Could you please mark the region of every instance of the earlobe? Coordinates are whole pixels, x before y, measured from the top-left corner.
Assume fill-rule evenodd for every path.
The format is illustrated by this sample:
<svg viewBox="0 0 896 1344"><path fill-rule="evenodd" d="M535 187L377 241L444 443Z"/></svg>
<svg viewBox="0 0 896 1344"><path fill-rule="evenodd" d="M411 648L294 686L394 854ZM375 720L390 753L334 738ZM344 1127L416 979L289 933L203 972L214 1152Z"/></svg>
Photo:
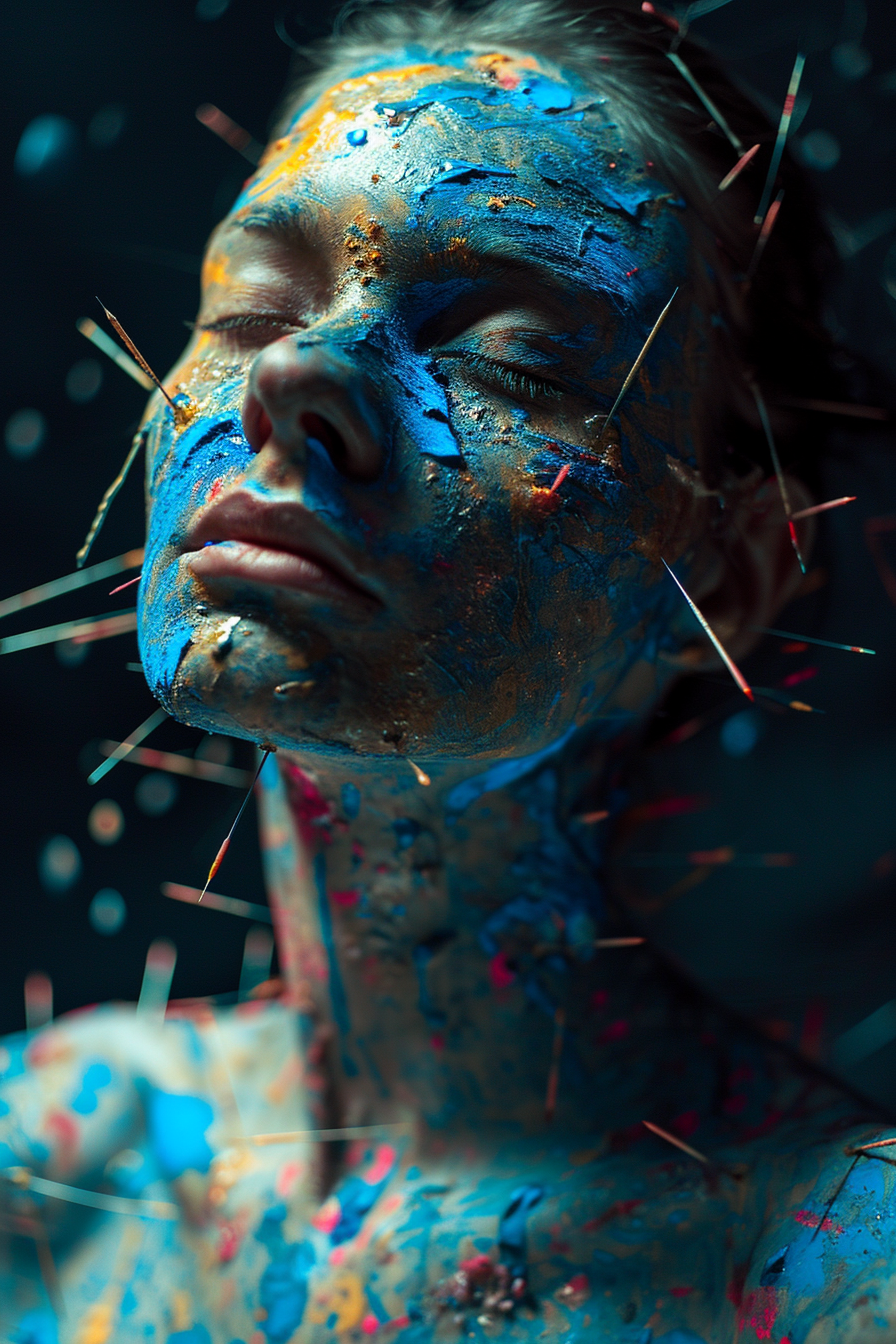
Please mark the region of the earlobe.
<svg viewBox="0 0 896 1344"><path fill-rule="evenodd" d="M716 525L697 548L695 570L699 578L690 594L732 657L743 658L760 640L755 628L772 626L780 610L796 595L803 577L791 538L779 485L775 478L760 479L756 477L739 484L734 491L724 493L725 507ZM715 656L700 637L685 642L680 661L692 671L714 665ZM792 513L810 506L813 501L807 486L798 478L788 476L784 478ZM799 544L804 561L809 557L815 537L815 519L809 519L797 524ZM705 658L697 650L705 650Z"/></svg>

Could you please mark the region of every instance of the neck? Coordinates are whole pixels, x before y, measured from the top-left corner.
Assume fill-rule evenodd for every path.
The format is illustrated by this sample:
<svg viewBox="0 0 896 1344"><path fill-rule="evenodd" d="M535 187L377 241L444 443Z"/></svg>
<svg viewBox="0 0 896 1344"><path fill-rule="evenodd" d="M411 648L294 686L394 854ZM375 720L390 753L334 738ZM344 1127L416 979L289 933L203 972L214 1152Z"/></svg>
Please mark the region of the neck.
<svg viewBox="0 0 896 1344"><path fill-rule="evenodd" d="M296 1002L326 1024L327 1123L352 1124L411 1119L432 1130L508 1133L624 1126L640 1118L637 1099L622 1103L607 1079L624 1065L620 1053L644 1056L648 1032L651 1055L660 1056L666 1000L643 990L646 959L639 951L600 952L594 944L601 931L598 838L602 824L580 820L602 805L593 782L605 769L605 750L575 748L581 769L559 752L528 766L509 761L479 774L448 767L430 770L431 784L422 786L407 761L304 758L281 752L263 780L264 838L284 972ZM631 1029L637 1002L648 1003L649 1024L639 1007L645 1040Z"/></svg>

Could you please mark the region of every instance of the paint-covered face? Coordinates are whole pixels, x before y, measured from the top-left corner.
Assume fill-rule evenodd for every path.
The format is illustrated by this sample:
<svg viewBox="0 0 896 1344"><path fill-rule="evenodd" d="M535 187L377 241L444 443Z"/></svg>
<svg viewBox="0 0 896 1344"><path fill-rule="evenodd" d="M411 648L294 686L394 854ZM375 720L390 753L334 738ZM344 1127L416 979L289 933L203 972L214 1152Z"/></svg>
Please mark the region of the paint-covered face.
<svg viewBox="0 0 896 1344"><path fill-rule="evenodd" d="M704 402L698 369L705 342L704 315L687 276L694 263L685 207L615 124L612 104L572 77L548 73L532 58L469 55L367 67L327 91L276 140L208 246L197 330L168 384L185 398L177 418L161 401L148 424L150 529L141 595L141 651L149 684L177 718L274 744L437 758L527 755L609 709L631 668L661 647L678 597L659 562L686 551L706 521L692 485ZM622 407L602 434L604 420L649 331L677 285L683 287Z"/></svg>

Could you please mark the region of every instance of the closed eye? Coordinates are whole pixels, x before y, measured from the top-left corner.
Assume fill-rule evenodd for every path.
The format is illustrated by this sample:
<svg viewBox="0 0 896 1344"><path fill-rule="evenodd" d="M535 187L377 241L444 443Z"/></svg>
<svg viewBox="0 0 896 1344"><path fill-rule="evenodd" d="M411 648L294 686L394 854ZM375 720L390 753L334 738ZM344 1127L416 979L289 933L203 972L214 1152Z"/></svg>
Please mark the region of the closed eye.
<svg viewBox="0 0 896 1344"><path fill-rule="evenodd" d="M477 353L463 351L451 352L442 352L443 357L450 356L459 360L478 382L487 386L496 387L512 396L535 402L559 399L567 390L559 384L529 371L497 361Z"/></svg>
<svg viewBox="0 0 896 1344"><path fill-rule="evenodd" d="M284 331L300 329L302 324L286 319L280 315L259 313L246 313L226 316L207 323L196 323L196 329L207 332L242 331L263 329Z"/></svg>

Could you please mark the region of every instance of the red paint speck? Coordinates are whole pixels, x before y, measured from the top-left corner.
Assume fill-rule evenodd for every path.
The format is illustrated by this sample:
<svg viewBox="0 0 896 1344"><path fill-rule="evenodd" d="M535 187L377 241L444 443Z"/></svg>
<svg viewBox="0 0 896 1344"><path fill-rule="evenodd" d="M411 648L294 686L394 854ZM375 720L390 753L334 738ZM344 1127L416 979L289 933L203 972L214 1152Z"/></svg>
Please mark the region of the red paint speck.
<svg viewBox="0 0 896 1344"><path fill-rule="evenodd" d="M296 766L287 765L287 777L289 804L298 824L303 841L312 849L316 849L321 843L328 844L332 842L331 827L336 818L331 804L322 794L312 778Z"/></svg>
<svg viewBox="0 0 896 1344"><path fill-rule="evenodd" d="M488 970L490 982L493 988L497 990L504 990L514 983L516 976L515 972L508 965L506 956L503 952L499 952L488 962Z"/></svg>
<svg viewBox="0 0 896 1344"><path fill-rule="evenodd" d="M600 1044L610 1043L622 1040L628 1036L630 1029L630 1025L628 1021L623 1019L618 1019L610 1024L601 1034L598 1039Z"/></svg>
<svg viewBox="0 0 896 1344"><path fill-rule="evenodd" d="M782 686L786 688L790 688L811 679L817 675L819 670L818 666L811 666L799 670L789 675L782 680Z"/></svg>
<svg viewBox="0 0 896 1344"><path fill-rule="evenodd" d="M594 991L591 997L591 1007L595 1010L602 1010L607 1006L609 994L605 988Z"/></svg>
<svg viewBox="0 0 896 1344"><path fill-rule="evenodd" d="M443 1034L439 1032L433 1032L430 1038L430 1045L433 1050L437 1052L444 1051L445 1043Z"/></svg>
<svg viewBox="0 0 896 1344"><path fill-rule="evenodd" d="M698 1110L689 1110L672 1119L669 1128L680 1138L687 1139L695 1133L700 1123L700 1116Z"/></svg>
<svg viewBox="0 0 896 1344"><path fill-rule="evenodd" d="M362 1319L360 1327L363 1333L369 1335L376 1333L379 1328L379 1320L371 1313L369 1313Z"/></svg>
<svg viewBox="0 0 896 1344"><path fill-rule="evenodd" d="M683 1298L691 1294L694 1290L692 1286L681 1286L669 1288L670 1294L674 1297L679 1298Z"/></svg>
<svg viewBox="0 0 896 1344"><path fill-rule="evenodd" d="M336 891L330 893L331 900L342 907L349 907L354 905L358 902L360 895L359 889L351 889L350 890Z"/></svg>
<svg viewBox="0 0 896 1344"><path fill-rule="evenodd" d="M630 278L638 273L639 273L639 267L635 266L632 270L626 272L626 278Z"/></svg>
<svg viewBox="0 0 896 1344"><path fill-rule="evenodd" d="M842 1225L836 1224L831 1218L826 1216L822 1221L818 1215L807 1210L799 1210L794 1215L795 1220L803 1226L814 1229L820 1227L822 1231L831 1232L839 1236L844 1232Z"/></svg>
<svg viewBox="0 0 896 1344"><path fill-rule="evenodd" d="M223 487L223 482L221 478L217 478L211 485L208 498L210 502L215 499Z"/></svg>

